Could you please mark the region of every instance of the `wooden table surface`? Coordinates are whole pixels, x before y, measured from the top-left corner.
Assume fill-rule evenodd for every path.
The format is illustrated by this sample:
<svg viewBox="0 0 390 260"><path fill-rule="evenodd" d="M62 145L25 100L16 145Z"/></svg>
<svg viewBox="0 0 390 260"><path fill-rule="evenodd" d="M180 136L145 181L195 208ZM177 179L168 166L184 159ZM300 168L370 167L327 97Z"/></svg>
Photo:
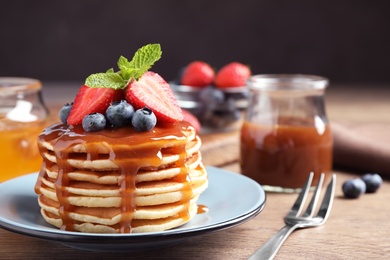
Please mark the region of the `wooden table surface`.
<svg viewBox="0 0 390 260"><path fill-rule="evenodd" d="M266 205L263 211L254 218L243 224L236 227L192 238L178 245L166 248L149 251L130 253L108 253L84 251L69 248L54 241L47 241L21 235L0 229L0 259L135 259L150 258L173 259L245 259L250 255L284 225L282 219L296 198L296 194L283 194L267 193ZM337 187L332 211L326 224L320 227L295 231L287 240L277 255L274 259L390 259L390 183L387 179L378 192L373 194L366 194L358 199L352 200L343 198L341 187L342 183L349 178L358 176L357 172L333 169L337 176ZM350 122L362 124L369 123L390 123L390 88L376 88L369 86L362 88L344 88L336 86L328 89L326 101L329 120ZM239 173L238 156L238 131L233 133L215 134L202 136L204 144L202 148L205 165L214 165L235 172ZM48 105L54 109L71 99L79 85L70 84L46 83L44 90L45 98Z"/></svg>

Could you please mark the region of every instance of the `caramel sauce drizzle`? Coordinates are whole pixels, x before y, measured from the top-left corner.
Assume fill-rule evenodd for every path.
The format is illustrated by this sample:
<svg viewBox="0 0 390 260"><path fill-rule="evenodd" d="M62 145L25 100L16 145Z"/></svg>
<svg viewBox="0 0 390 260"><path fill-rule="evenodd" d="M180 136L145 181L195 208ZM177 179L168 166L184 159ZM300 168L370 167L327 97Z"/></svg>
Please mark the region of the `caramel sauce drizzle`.
<svg viewBox="0 0 390 260"><path fill-rule="evenodd" d="M75 210L67 198L72 195L66 189L72 182L67 173L77 170L69 164L68 159L74 155L72 149L77 145L82 144L86 149L86 160L95 160L100 158L99 150L103 147L109 155L109 159L119 167L120 175L118 186L122 201L121 208L121 219L119 226L119 233L131 233L133 215L137 208L135 204L135 192L137 188L136 176L141 169L147 167L160 167L162 160L161 151L165 148L174 154L178 154L180 159L174 163L174 167L179 167L180 173L171 180L185 184L181 191L182 195L181 203L185 204L185 208L178 216L186 221L190 218L189 211L190 200L193 196L190 178L188 172L186 147L187 139L182 130L187 129L190 125L184 122L179 122L173 125L162 127L156 127L148 132L138 132L130 127L126 127L115 129L108 129L94 133L87 133L79 126L72 126L68 127L60 123L47 128L38 138L39 148L41 155L49 151L42 145L43 141L48 142L53 146L58 168L58 176L55 182L55 190L60 206L59 212L63 223L61 229L65 230L74 231L74 226L76 222L68 215ZM42 180L46 174L46 169L55 165L43 156L44 160L35 187L35 193L41 194L40 189L43 185Z"/></svg>
<svg viewBox="0 0 390 260"><path fill-rule="evenodd" d="M199 204L197 207L197 214L202 214L208 212L209 209L208 208L206 205Z"/></svg>

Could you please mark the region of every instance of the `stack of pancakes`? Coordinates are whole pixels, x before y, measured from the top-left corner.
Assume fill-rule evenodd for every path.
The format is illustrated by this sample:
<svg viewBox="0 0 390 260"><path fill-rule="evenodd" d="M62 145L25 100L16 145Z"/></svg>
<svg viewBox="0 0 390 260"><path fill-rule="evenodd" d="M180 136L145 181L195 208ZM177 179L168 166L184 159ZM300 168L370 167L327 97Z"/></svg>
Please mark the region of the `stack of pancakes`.
<svg viewBox="0 0 390 260"><path fill-rule="evenodd" d="M140 133L130 129L105 130L95 133L85 133L79 129L57 124L46 129L38 138L38 144L43 160L42 166L35 189L39 196L38 202L41 208L41 214L48 223L65 230L96 233L125 233L156 232L174 228L191 220L197 213L197 201L200 194L208 187L207 174L201 160L200 150L201 142L193 127L183 121L174 126L161 129L157 127L152 131Z"/></svg>

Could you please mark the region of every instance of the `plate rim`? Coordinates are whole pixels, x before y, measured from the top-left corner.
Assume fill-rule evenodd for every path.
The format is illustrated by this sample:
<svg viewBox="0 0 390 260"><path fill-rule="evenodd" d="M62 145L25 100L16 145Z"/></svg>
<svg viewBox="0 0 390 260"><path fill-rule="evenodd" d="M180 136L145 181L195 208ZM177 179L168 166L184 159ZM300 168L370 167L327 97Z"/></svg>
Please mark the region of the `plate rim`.
<svg viewBox="0 0 390 260"><path fill-rule="evenodd" d="M228 219L225 221L214 223L210 225L206 225L184 229L177 228L159 232L144 233L116 234L83 233L79 232L66 231L54 228L49 230L34 227L21 223L14 222L4 219L0 214L0 227L8 231L31 237L47 240L63 243L65 244L70 243L86 244L104 242L108 245L107 240L117 243L131 243L138 242L135 244L144 243L146 241L164 238L177 240L184 239L230 228L244 223L250 220L259 214L264 208L267 200L265 192L261 185L249 178L243 175L213 166L206 166L206 170L213 174L228 174L238 176L255 185L257 189L263 196L263 200L257 200L258 202L253 205L253 210L238 215L237 217ZM18 177L9 181L16 181L16 179L22 179L32 175L36 175L38 173L31 173L26 175Z"/></svg>

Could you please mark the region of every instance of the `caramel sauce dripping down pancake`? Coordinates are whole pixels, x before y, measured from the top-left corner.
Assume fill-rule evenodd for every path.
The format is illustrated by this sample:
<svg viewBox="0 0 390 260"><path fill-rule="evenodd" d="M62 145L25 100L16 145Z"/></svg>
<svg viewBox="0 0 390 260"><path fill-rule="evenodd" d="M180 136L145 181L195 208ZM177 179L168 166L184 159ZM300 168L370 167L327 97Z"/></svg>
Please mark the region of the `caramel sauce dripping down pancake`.
<svg viewBox="0 0 390 260"><path fill-rule="evenodd" d="M201 160L200 148L201 142L193 127L183 121L173 125L155 128L148 132L138 132L130 127L107 129L97 132L86 132L79 126L66 126L62 124L56 124L44 130L37 140L43 162L35 188L43 218L49 223L63 230L98 233L130 233L163 231L179 226L191 220L197 213L197 201L199 196L208 186L207 174Z"/></svg>

